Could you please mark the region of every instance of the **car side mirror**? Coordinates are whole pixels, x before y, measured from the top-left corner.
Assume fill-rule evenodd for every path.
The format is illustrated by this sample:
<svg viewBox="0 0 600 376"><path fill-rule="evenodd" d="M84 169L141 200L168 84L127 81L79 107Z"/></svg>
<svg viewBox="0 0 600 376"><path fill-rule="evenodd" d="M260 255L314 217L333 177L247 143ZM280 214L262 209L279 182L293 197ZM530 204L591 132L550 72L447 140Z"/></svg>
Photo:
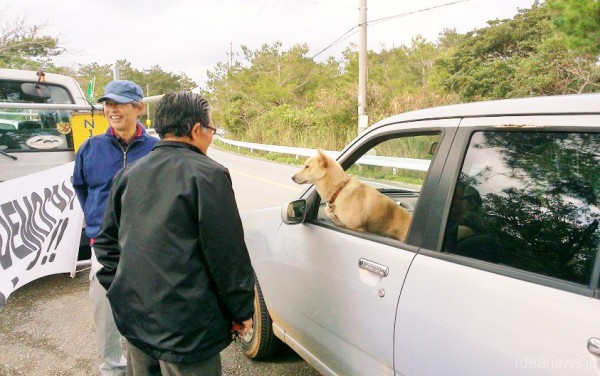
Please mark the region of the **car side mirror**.
<svg viewBox="0 0 600 376"><path fill-rule="evenodd" d="M306 214L306 200L300 199L292 202L288 204L284 204L282 207L281 217L283 222L287 224L296 224L301 223L305 220Z"/></svg>
<svg viewBox="0 0 600 376"><path fill-rule="evenodd" d="M32 83L23 83L20 88L24 94L37 98L46 99L52 98L51 97L50 89L45 85L36 84Z"/></svg>

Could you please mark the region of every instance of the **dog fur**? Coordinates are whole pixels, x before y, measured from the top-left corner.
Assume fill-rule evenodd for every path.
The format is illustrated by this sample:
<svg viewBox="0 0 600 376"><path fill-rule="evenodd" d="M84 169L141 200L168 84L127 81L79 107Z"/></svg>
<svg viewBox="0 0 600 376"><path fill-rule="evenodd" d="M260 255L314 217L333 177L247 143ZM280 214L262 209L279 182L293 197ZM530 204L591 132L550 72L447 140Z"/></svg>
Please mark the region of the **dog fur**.
<svg viewBox="0 0 600 376"><path fill-rule="evenodd" d="M326 212L337 225L358 231L372 233L404 241L406 237L411 218L411 214L405 209L398 205L394 200L346 173L339 163L318 149L316 156L307 159L302 170L291 177L295 183L300 184L313 183L321 197L327 204Z"/></svg>

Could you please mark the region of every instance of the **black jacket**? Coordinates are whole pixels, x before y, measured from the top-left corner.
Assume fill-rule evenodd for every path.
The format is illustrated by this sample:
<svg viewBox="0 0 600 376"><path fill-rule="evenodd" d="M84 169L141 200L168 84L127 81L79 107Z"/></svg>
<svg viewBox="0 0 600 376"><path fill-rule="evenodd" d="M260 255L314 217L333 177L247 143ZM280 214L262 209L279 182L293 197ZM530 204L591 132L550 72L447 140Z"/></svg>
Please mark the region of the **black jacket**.
<svg viewBox="0 0 600 376"><path fill-rule="evenodd" d="M243 231L228 170L203 154L199 149L187 143L163 140L145 157L120 171L114 179L108 204L102 222L102 227L94 245L98 259L103 267L97 274L98 281L106 288L118 329L132 344L156 358L175 363L187 363L200 361L212 357L228 346L231 341L230 329L232 320L243 321L253 316L254 277L243 235Z"/></svg>

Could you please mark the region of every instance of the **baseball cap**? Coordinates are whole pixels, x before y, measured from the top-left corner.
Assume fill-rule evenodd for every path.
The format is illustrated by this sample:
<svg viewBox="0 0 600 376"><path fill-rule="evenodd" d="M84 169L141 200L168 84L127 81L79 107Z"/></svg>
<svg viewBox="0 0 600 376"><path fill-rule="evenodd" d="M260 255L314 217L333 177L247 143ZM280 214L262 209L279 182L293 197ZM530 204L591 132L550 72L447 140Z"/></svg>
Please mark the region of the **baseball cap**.
<svg viewBox="0 0 600 376"><path fill-rule="evenodd" d="M100 97L97 102L102 102L107 100L111 100L115 102L120 103L141 102L143 98L143 92L140 86L131 81L125 80L117 80L108 83L105 88L104 96Z"/></svg>

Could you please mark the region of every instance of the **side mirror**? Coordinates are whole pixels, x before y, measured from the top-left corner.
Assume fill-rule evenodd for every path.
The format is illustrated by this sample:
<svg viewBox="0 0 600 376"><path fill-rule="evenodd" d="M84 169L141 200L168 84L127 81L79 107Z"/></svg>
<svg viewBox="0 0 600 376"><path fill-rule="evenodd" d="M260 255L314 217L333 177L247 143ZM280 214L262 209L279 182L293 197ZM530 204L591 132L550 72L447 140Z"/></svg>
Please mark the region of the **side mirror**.
<svg viewBox="0 0 600 376"><path fill-rule="evenodd" d="M291 202L288 204L284 204L282 207L281 217L283 222L287 224L296 224L301 223L305 220L306 212L306 200L302 199Z"/></svg>
<svg viewBox="0 0 600 376"><path fill-rule="evenodd" d="M52 98L51 97L50 89L45 85L30 83L22 83L21 89L24 94L37 98L46 99Z"/></svg>

